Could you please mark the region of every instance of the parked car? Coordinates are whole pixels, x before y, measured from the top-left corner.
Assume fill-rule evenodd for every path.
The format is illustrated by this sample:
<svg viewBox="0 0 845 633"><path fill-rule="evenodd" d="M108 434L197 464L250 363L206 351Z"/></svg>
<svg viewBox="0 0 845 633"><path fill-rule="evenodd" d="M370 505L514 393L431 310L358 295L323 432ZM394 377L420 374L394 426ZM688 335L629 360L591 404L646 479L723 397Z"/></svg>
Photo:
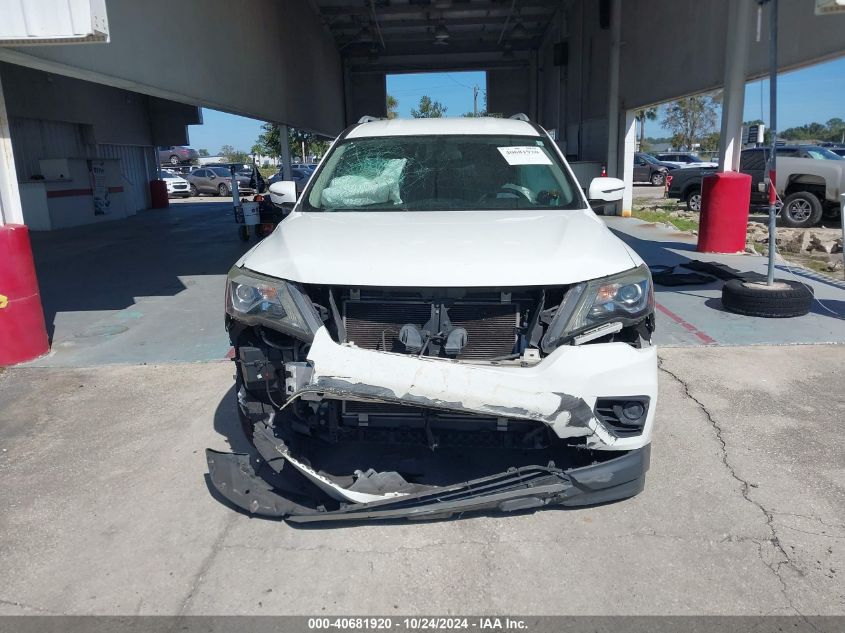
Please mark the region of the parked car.
<svg viewBox="0 0 845 633"><path fill-rule="evenodd" d="M671 163L681 168L698 167L717 167L718 163L711 161L707 161L696 154L692 152L666 152L657 154L657 159L663 162Z"/></svg>
<svg viewBox="0 0 845 633"><path fill-rule="evenodd" d="M832 218L840 216L839 196L845 189L845 161L838 156L819 147L812 146L778 146L776 191L782 200L781 221L785 226L803 228L814 226L825 216ZM749 203L752 207L768 205L767 195L763 187L770 148L752 148L741 151L740 171L753 177ZM703 176L716 172L713 168L701 169L686 169L673 172L672 179L667 193L668 197L684 200L690 210L697 211L701 209L701 184Z"/></svg>
<svg viewBox="0 0 845 633"><path fill-rule="evenodd" d="M292 167L291 170L292 180L295 184L297 193L301 193L304 189L313 172L310 170L300 167ZM268 182L271 185L276 182L283 181L285 176L281 170L271 177Z"/></svg>
<svg viewBox="0 0 845 633"><path fill-rule="evenodd" d="M191 195L189 182L179 175L169 170L162 170L162 177L167 187L168 197L188 197Z"/></svg>
<svg viewBox="0 0 845 633"><path fill-rule="evenodd" d="M190 184L191 195L196 196L204 193L222 196L231 196L231 173L229 166L210 166L195 170L185 176ZM239 193L246 195L255 193L255 181L248 175L237 173L237 177Z"/></svg>
<svg viewBox="0 0 845 633"><path fill-rule="evenodd" d="M621 199L625 183L615 178L594 178L586 197L554 140L540 127L521 119L445 119L366 121L346 130L297 200L291 181L273 183L269 192L296 201L292 212L230 270L225 289L225 323L234 349L236 401L243 426L260 457L207 450L210 481L219 494L247 512L299 521L431 518L472 510L514 511L554 504L573 506L610 502L637 494L644 487L657 394L653 288L648 266L595 216L587 199L612 202Z"/></svg>
<svg viewBox="0 0 845 633"><path fill-rule="evenodd" d="M667 175L670 170L667 166L649 155L644 153L637 152L634 156L633 176L634 182L649 182L655 186L662 186L665 184ZM677 168L673 166L672 169Z"/></svg>
<svg viewBox="0 0 845 633"><path fill-rule="evenodd" d="M175 166L182 164L187 164L199 158L198 152L192 148L181 146L163 146L159 148L159 160L161 164L169 164Z"/></svg>

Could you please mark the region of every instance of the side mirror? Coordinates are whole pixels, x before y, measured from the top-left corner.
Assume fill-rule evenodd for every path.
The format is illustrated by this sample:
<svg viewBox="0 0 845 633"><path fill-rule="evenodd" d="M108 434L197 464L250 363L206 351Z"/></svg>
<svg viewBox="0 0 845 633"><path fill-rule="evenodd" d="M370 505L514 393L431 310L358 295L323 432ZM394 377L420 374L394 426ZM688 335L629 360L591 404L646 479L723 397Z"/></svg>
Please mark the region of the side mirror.
<svg viewBox="0 0 845 633"><path fill-rule="evenodd" d="M270 185L269 189L271 200L274 204L279 205L286 203L295 203L297 198L296 189L296 184L292 181L278 181Z"/></svg>
<svg viewBox="0 0 845 633"><path fill-rule="evenodd" d="M590 184L588 192L588 199L606 202L614 202L622 199L625 188L625 184L621 179L608 177L599 177L593 179Z"/></svg>
<svg viewBox="0 0 845 633"><path fill-rule="evenodd" d="M218 177L214 174L211 174L208 178L212 180L217 178Z"/></svg>

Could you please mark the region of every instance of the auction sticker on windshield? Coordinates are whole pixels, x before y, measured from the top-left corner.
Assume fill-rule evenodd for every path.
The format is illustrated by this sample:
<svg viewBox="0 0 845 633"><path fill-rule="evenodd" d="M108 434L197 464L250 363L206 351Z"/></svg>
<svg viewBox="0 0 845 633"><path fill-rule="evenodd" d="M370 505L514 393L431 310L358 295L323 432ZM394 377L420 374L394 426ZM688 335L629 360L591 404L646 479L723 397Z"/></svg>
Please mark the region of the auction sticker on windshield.
<svg viewBox="0 0 845 633"><path fill-rule="evenodd" d="M551 165L552 161L548 156L540 147L532 146L507 146L497 148L509 165Z"/></svg>

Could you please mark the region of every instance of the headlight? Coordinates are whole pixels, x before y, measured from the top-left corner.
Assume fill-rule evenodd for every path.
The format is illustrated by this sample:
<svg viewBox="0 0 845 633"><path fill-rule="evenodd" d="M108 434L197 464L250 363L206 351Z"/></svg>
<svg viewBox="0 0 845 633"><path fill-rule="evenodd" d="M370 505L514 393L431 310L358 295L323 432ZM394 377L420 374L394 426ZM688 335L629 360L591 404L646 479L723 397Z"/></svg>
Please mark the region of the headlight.
<svg viewBox="0 0 845 633"><path fill-rule="evenodd" d="M229 273L227 279L225 305L227 314L249 325L265 325L304 340L311 341L316 331L322 323L313 305L305 294L296 285L277 279L264 276L246 269L234 267Z"/></svg>
<svg viewBox="0 0 845 633"><path fill-rule="evenodd" d="M654 308L653 288L649 269L645 264L638 268L615 275L582 283L570 288L559 307L542 341L543 350L549 352L567 338L603 324L617 321L625 325L639 320L651 313Z"/></svg>

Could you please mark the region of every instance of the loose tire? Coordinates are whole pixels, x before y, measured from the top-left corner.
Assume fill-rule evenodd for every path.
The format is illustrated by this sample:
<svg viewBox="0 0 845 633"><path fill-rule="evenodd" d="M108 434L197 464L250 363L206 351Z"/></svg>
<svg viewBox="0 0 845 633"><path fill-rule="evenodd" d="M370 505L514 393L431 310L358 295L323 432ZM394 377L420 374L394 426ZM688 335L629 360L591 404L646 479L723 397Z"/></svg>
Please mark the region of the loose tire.
<svg viewBox="0 0 845 633"><path fill-rule="evenodd" d="M774 285L770 287L766 286L764 282L749 282L739 279L731 279L724 285L722 293L722 304L725 309L738 314L770 318L784 318L802 316L810 311L814 297L812 289L801 282L786 280L775 280Z"/></svg>
<svg viewBox="0 0 845 633"><path fill-rule="evenodd" d="M178 156L176 155L171 155L169 159L170 164L173 166L177 166L180 164L180 160Z"/></svg>
<svg viewBox="0 0 845 633"><path fill-rule="evenodd" d="M229 196L230 192L229 187L225 184L220 184L217 191L218 191L218 195L225 197Z"/></svg>
<svg viewBox="0 0 845 633"><path fill-rule="evenodd" d="M650 181L653 186L663 186L665 182L666 174L663 172L657 171L652 174Z"/></svg>
<svg viewBox="0 0 845 633"><path fill-rule="evenodd" d="M702 197L700 189L696 188L688 192L685 199L686 204L688 211L701 212Z"/></svg>
<svg viewBox="0 0 845 633"><path fill-rule="evenodd" d="M189 195L192 197L196 197L200 194L197 188L194 184L191 184L189 190Z"/></svg>
<svg viewBox="0 0 845 633"><path fill-rule="evenodd" d="M815 194L804 191L799 191L791 194L784 200L781 212L782 224L785 226L795 228L809 228L816 225L822 217L823 209L821 202Z"/></svg>

